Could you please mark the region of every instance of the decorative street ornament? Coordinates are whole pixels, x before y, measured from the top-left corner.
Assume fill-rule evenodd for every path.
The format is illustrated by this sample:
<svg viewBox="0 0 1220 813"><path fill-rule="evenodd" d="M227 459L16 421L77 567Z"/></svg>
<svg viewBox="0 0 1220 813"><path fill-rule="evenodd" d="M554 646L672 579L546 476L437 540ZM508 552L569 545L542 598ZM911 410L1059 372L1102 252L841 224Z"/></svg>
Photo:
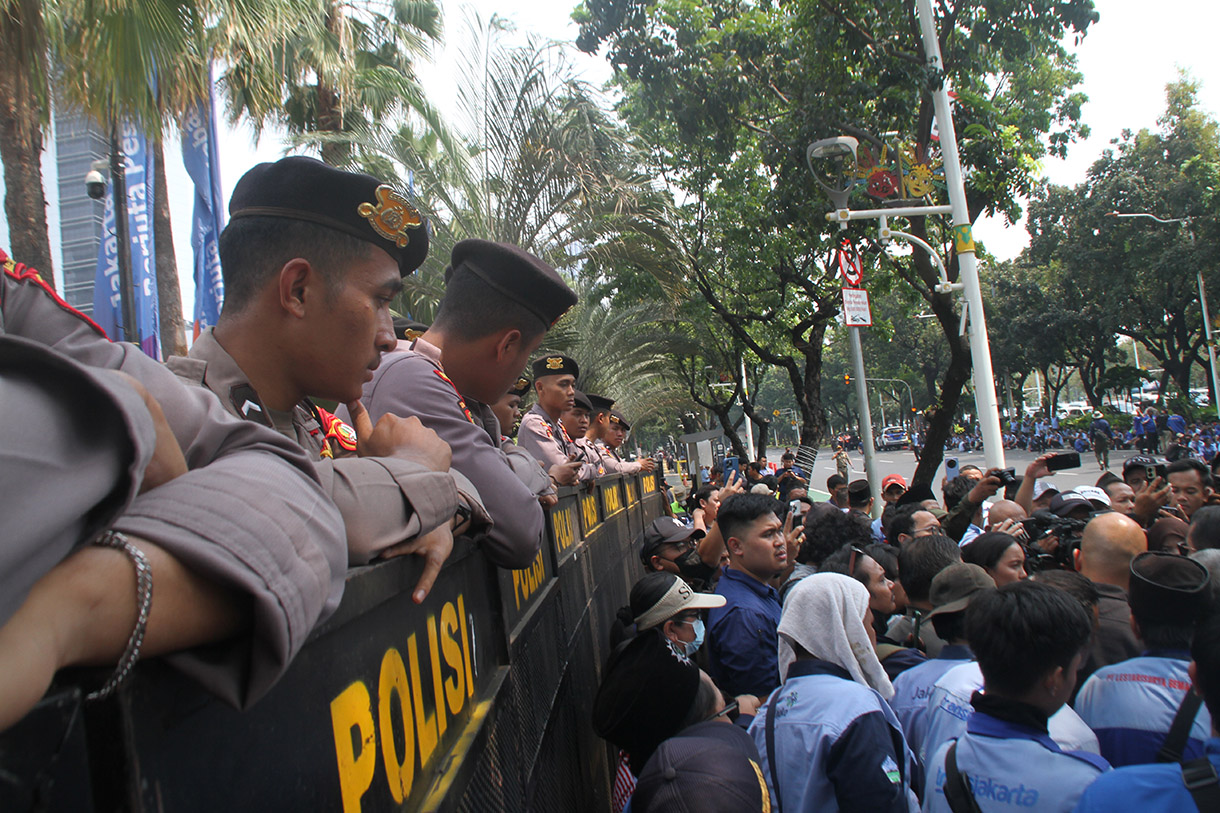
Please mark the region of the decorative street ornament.
<svg viewBox="0 0 1220 813"><path fill-rule="evenodd" d="M861 258L856 248L850 238L843 237L837 250L837 260L838 274L842 277L845 287L858 288L862 285L863 274Z"/></svg>
<svg viewBox="0 0 1220 813"><path fill-rule="evenodd" d="M857 184L864 184L867 195L877 200L922 198L945 188L944 171L938 156L929 155L924 161L919 159L914 145L898 143L896 147L866 143L860 143L858 152Z"/></svg>

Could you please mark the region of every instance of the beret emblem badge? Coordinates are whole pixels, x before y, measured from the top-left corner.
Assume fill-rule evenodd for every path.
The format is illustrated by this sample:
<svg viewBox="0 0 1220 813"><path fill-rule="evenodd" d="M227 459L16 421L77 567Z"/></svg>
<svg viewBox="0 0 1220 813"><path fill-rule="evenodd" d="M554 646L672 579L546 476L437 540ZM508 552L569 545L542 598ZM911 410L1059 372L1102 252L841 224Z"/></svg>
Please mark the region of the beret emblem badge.
<svg viewBox="0 0 1220 813"><path fill-rule="evenodd" d="M368 220L371 226L380 236L395 243L398 248L403 248L410 243L410 229L420 226L423 221L422 216L407 200L404 196L386 185L380 185L375 191L378 204L361 203L357 210L360 215Z"/></svg>

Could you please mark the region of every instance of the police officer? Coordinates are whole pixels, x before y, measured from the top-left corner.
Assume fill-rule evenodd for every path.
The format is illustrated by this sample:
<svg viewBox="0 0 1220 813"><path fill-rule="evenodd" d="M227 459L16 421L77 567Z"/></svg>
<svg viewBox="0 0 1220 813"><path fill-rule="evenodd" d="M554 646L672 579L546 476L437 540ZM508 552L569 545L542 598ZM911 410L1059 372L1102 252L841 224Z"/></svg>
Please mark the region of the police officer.
<svg viewBox="0 0 1220 813"><path fill-rule="evenodd" d="M532 563L540 548L545 521L536 494L518 477L501 445L500 423L488 404L498 401L517 382L529 356L535 352L549 329L576 301L576 295L550 266L516 246L469 238L454 245L444 295L432 325L417 340L386 355L364 389L363 402L373 420L387 414L417 417L452 447L452 467L471 480L495 523L481 543L492 562L503 567L522 568Z"/></svg>
<svg viewBox="0 0 1220 813"><path fill-rule="evenodd" d="M521 417L520 404L532 386L528 378L520 377L502 398L490 406L501 428L500 445L515 473L538 498L544 508L558 504L553 483L539 462L530 454L516 444L514 440Z"/></svg>
<svg viewBox="0 0 1220 813"><path fill-rule="evenodd" d="M571 358L556 354L548 354L536 360L532 367L537 403L523 416L517 442L541 462L557 485L572 485L582 479L590 479L596 476L582 467L589 465L578 459L578 451L560 419L563 413L574 406L579 367Z"/></svg>
<svg viewBox="0 0 1220 813"><path fill-rule="evenodd" d="M652 472L655 468L655 462L650 458L645 458L639 461L624 461L617 451L624 443L631 426L620 411L614 410L610 414L609 421L610 425L609 430L601 442L607 461L607 467L611 472L625 474L633 474L641 472Z"/></svg>
<svg viewBox="0 0 1220 813"><path fill-rule="evenodd" d="M591 428L591 416L594 412L593 397L603 400L600 396L590 396L576 389L574 405L561 415L561 423L573 443L575 459L582 463L580 474L582 480L590 481L607 473L602 463L600 454L587 439L586 434Z"/></svg>
<svg viewBox="0 0 1220 813"><path fill-rule="evenodd" d="M230 202L230 222L218 240L227 296L218 324L202 333L186 358L172 358L168 365L183 378L212 390L231 414L268 426L297 441L320 465L320 472L344 518L352 564L363 564L378 555L419 554L428 562L414 597L422 602L450 550L460 500L467 514L478 503L471 486L462 500L449 469L449 451L433 432L416 422L392 418L363 428L360 448L354 431L308 399L312 397L355 402L384 352L395 347L388 304L402 287L401 279L425 260L428 242L425 220L403 195L371 176L341 171L311 158L291 157L253 167L238 183Z"/></svg>

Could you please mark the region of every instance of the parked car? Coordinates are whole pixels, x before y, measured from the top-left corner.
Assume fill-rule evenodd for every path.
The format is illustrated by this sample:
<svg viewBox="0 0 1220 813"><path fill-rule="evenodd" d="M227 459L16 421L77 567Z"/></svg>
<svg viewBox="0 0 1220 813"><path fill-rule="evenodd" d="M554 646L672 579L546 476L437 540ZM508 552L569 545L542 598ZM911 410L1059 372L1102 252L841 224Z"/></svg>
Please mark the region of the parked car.
<svg viewBox="0 0 1220 813"><path fill-rule="evenodd" d="M900 426L887 426L883 430L878 441L877 446L878 450L885 451L896 449L905 449L910 447L910 438L908 433L904 427Z"/></svg>

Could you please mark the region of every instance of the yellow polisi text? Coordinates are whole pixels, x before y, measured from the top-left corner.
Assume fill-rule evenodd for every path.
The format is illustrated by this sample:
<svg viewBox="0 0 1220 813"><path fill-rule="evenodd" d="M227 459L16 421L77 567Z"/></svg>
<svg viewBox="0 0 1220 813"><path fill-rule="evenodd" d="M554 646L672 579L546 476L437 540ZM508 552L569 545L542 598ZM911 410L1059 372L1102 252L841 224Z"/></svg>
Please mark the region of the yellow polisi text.
<svg viewBox="0 0 1220 813"><path fill-rule="evenodd" d="M532 564L527 568L512 571L514 598L518 611L545 582L545 564L543 558L543 551L539 550Z"/></svg>
<svg viewBox="0 0 1220 813"><path fill-rule="evenodd" d="M395 803L401 803L410 795L415 776L428 766L444 736L450 720L460 714L474 691L471 636L467 626L463 595L458 595L455 602L445 602L438 614L430 614L425 621L426 646L422 662L417 632L406 638L406 660L398 648L388 648L381 658L374 715L374 699L364 681L356 680L331 701L330 708L343 810L348 813L361 810L361 799L373 784L378 758L377 740L380 734L380 754L389 791Z"/></svg>

